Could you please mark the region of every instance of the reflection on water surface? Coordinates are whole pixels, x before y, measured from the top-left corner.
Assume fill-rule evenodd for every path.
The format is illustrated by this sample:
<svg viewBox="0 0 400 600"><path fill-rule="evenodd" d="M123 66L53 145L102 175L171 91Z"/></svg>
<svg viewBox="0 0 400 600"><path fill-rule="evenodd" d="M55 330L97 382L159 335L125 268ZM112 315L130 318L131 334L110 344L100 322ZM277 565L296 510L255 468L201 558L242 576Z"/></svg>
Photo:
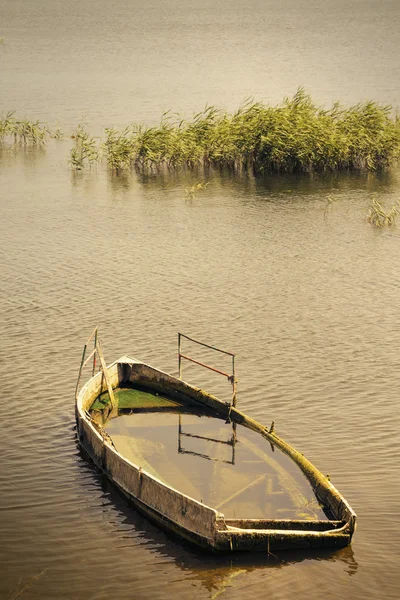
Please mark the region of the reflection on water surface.
<svg viewBox="0 0 400 600"><path fill-rule="evenodd" d="M170 486L189 496L214 508L230 518L326 519L309 483L295 463L260 435L246 428L188 407L181 406L167 398L146 391L126 388L115 391L120 409L116 418L110 418L104 425L118 451L132 462ZM102 403L101 398L92 405L92 410L100 407ZM99 410L93 412L99 418Z"/></svg>

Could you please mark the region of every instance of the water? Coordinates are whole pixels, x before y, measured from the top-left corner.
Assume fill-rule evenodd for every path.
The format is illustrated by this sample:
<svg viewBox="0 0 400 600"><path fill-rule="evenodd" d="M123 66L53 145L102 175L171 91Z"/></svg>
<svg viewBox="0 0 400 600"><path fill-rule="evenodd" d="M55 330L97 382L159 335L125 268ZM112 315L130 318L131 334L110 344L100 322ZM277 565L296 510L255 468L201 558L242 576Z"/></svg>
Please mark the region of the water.
<svg viewBox="0 0 400 600"><path fill-rule="evenodd" d="M85 173L71 173L67 164L70 141L50 143L46 151L0 152L1 371L3 384L0 525L0 597L8 598L24 588L25 598L237 598L266 595L273 600L347 597L356 599L397 598L400 581L397 564L399 482L398 385L400 334L399 228L376 231L363 220L373 194L389 206L400 196L399 171L384 176L330 176L256 179L213 175L207 189L188 200L184 190L198 180L195 176L113 178L101 167ZM0 5L0 109L72 130L83 117L92 133L100 134L104 126L123 126L134 120L157 122L162 111L169 108L191 115L207 102L233 109L247 96L276 102L302 85L322 104L338 98L349 103L369 98L400 105L398 61L400 7L397 1L309 2L168 2L66 2L1 0ZM80 453L75 440L73 397L82 345L98 322L107 361L127 352L176 375L176 331L237 352L240 408L268 426L274 420L277 431L331 478L358 514L358 528L351 548L325 555L283 554L278 557L209 557L168 536L135 513ZM189 381L230 397L224 383L185 364L184 375Z"/></svg>
<svg viewBox="0 0 400 600"><path fill-rule="evenodd" d="M186 407L177 405L149 411L145 408L129 410L129 414L124 410L103 424L117 451L135 464L173 488L223 513L226 518L293 519L311 520L328 518L319 504L308 481L294 462L258 434L246 428ZM117 405L121 407L121 396L133 406L139 405L142 394L134 389L116 391ZM146 401L159 403L159 397L146 393Z"/></svg>

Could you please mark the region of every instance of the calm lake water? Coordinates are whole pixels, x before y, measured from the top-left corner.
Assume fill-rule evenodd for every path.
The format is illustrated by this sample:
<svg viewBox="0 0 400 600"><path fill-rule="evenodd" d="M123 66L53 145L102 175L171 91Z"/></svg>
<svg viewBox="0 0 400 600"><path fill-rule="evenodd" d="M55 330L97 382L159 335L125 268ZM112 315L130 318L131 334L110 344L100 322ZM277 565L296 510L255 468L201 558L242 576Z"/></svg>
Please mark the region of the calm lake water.
<svg viewBox="0 0 400 600"><path fill-rule="evenodd" d="M207 188L190 199L184 191L200 179L196 173L147 178L133 174L113 178L102 165L89 172L72 173L67 164L71 141L51 142L45 150L0 151L0 262L1 266L0 355L3 390L0 522L0 597L106 599L267 597L272 600L397 598L400 582L397 551L400 528L399 438L400 306L400 227L376 231L364 220L373 195L389 206L400 197L400 174L265 178L209 174ZM18 116L41 120L70 132L82 119L96 136L107 126L124 126L132 121L157 122L166 108L190 115L208 103L235 109L247 96L276 103L303 85L317 101L329 105L337 98L348 104L368 98L400 106L400 4L395 0L311 1L233 0L220 2L95 0L0 0L0 113L16 109ZM210 557L167 535L133 511L77 449L74 424L74 390L83 344L97 323L108 362L127 352L176 375L177 331L236 352L239 383L238 406L268 426L274 419L276 430L330 477L358 514L358 529L350 549L323 554L283 553L277 557ZM230 394L221 381L185 364L184 378L223 396Z"/></svg>

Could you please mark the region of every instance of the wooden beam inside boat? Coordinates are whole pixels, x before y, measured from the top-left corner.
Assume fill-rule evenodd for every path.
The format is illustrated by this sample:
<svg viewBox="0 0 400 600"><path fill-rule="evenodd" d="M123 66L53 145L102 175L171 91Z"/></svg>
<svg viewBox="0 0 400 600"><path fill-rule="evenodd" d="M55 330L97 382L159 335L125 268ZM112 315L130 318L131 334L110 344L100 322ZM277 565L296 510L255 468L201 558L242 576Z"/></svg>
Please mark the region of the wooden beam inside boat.
<svg viewBox="0 0 400 600"><path fill-rule="evenodd" d="M215 506L215 509L218 510L223 506L227 504L234 499L246 491L254 487L259 483L266 478L266 477L265 473L256 479L252 481L242 488Z"/></svg>
<svg viewBox="0 0 400 600"><path fill-rule="evenodd" d="M108 374L107 367L105 362L104 357L100 343L101 342L98 342L97 347L100 363L101 363L102 373L105 379L110 400L112 407L114 408L117 406L112 386L111 385L110 380Z"/></svg>

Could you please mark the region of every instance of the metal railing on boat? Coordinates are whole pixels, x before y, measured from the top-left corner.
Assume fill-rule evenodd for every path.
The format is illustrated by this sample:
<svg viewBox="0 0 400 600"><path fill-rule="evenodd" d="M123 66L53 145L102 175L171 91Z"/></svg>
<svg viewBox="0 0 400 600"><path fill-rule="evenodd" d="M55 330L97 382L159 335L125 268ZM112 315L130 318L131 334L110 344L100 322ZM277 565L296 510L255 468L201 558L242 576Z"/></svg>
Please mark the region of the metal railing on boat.
<svg viewBox="0 0 400 600"><path fill-rule="evenodd" d="M232 404L235 408L237 399L237 382L235 374L235 354L232 353L201 342L179 332L178 335L178 361L179 379L182 379L182 359L189 361L226 377L232 386ZM182 338L206 348L213 350L231 357L232 361L232 371L230 374L193 358L181 352L182 346Z"/></svg>

